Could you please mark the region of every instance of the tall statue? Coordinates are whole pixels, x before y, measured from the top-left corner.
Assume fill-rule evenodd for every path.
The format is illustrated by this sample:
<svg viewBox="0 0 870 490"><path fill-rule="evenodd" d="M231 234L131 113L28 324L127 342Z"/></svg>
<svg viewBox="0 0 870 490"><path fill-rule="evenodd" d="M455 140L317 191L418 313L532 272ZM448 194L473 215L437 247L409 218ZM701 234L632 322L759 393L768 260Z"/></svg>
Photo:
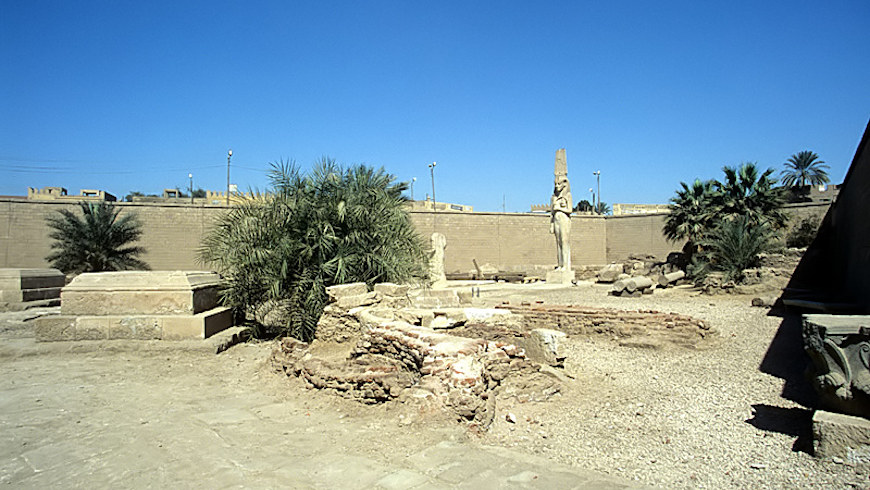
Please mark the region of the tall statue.
<svg viewBox="0 0 870 490"><path fill-rule="evenodd" d="M556 153L554 177L554 191L551 200L551 233L555 234L557 254L557 266L555 270L558 274L548 274L547 281L552 282L569 283L575 278L571 265L570 236L571 224L571 215L573 207L569 181L567 177L567 165L565 149L559 149Z"/></svg>

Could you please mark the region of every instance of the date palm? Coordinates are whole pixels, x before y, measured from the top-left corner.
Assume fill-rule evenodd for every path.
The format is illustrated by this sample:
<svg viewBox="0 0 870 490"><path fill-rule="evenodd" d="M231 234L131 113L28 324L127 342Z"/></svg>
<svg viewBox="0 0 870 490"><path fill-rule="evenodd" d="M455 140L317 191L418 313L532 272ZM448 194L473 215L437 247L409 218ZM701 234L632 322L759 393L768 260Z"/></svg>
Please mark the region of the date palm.
<svg viewBox="0 0 870 490"><path fill-rule="evenodd" d="M217 268L229 280L222 296L223 303L241 314L277 309L286 322L281 333L309 341L315 336L317 323L326 302L325 287L350 282L403 282L423 275L425 263L422 244L411 223L402 193L408 186L404 183L394 183L394 177L383 170L364 166L340 167L333 160L325 158L305 176L292 162L273 164L270 174L271 192L262 200L251 201L231 209L206 236L200 250L201 260Z"/></svg>
<svg viewBox="0 0 870 490"><path fill-rule="evenodd" d="M79 205L82 214L81 218L71 211L64 209L47 218L47 224L53 230L49 235L54 241L51 245L52 253L45 258L54 267L66 273L98 272L149 268L147 264L137 257L146 251L142 247L131 245L142 236L141 224L135 214L127 213L119 217L120 209L107 202L91 203L82 201Z"/></svg>
<svg viewBox="0 0 870 490"><path fill-rule="evenodd" d="M818 153L806 150L793 155L784 163L785 169L781 173L781 180L784 186L802 188L808 185L820 185L829 182L829 178L826 170L830 168L820 159Z"/></svg>
<svg viewBox="0 0 870 490"><path fill-rule="evenodd" d="M713 200L713 180L703 181L697 179L690 185L680 181L681 189L676 190L676 196L670 199L670 212L665 221L663 232L670 241L688 240L686 250L693 251L715 221L715 206Z"/></svg>

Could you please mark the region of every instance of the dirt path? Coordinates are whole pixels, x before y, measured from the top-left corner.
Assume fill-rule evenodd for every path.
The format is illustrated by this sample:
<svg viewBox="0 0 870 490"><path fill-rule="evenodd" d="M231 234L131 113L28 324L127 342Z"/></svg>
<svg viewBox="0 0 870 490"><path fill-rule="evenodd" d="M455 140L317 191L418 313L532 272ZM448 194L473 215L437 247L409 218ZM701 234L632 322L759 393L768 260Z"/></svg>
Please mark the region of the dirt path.
<svg viewBox="0 0 870 490"><path fill-rule="evenodd" d="M196 342L93 342L36 344L28 334L27 324L5 318L0 333L0 482L22 488L101 487L220 488L225 487L290 488L494 488L515 487L562 488L626 488L622 481L518 452L483 446L467 439L462 427L435 419L406 424L390 407L371 408L304 389L294 381L272 373L265 364L272 346L266 343L241 345L217 356Z"/></svg>

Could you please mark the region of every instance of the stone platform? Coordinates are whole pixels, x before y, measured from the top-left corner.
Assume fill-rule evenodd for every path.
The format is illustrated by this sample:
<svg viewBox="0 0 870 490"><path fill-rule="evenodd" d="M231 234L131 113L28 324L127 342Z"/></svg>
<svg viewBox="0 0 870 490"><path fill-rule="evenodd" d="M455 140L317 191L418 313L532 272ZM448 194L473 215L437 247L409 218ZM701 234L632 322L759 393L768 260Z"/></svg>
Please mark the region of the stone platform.
<svg viewBox="0 0 870 490"><path fill-rule="evenodd" d="M813 415L813 440L814 454L818 457L838 457L843 458L851 464L866 463L870 462L870 421L864 418L818 410Z"/></svg>
<svg viewBox="0 0 870 490"><path fill-rule="evenodd" d="M65 283L65 275L57 269L36 269L2 268L0 272L0 310L22 310L34 306L55 306L59 304L61 289Z"/></svg>
<svg viewBox="0 0 870 490"><path fill-rule="evenodd" d="M551 284L572 284L576 278L574 270L553 270L546 273L546 283Z"/></svg>
<svg viewBox="0 0 870 490"><path fill-rule="evenodd" d="M89 273L78 276L61 291L61 315L39 318L36 327L36 336L38 341L134 339L147 340L175 340L205 338L232 326L232 313L229 308L217 306L218 287L221 279L217 273L192 271L123 271L118 272Z"/></svg>

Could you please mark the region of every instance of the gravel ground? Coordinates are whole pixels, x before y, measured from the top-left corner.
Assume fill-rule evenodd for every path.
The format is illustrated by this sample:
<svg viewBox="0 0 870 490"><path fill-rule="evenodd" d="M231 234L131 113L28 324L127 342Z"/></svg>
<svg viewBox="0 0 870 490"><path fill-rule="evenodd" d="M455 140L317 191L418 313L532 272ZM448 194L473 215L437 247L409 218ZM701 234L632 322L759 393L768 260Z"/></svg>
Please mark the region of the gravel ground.
<svg viewBox="0 0 870 490"><path fill-rule="evenodd" d="M626 309L651 309L690 315L708 322L719 334L696 350L680 348L652 349L621 347L614 339L601 337L569 337L566 347L567 357L565 371L575 378L561 396L544 403L520 403L516 400L502 400L496 420L483 442L524 449L559 461L663 487L734 488L870 488L869 465L814 458L811 454L811 410L783 396L784 380L767 372L793 379L801 377L793 372L802 367L800 351L767 352L782 323L793 327L796 318L769 317L767 308L752 308L748 296L707 296L683 289L660 290L640 298L609 297L605 285L582 284L572 288L526 290L510 286L485 287L480 299L488 303L541 300L548 304L569 304ZM807 400L806 384L798 379L796 391L788 387L791 399ZM512 413L518 422L507 422L507 413Z"/></svg>

